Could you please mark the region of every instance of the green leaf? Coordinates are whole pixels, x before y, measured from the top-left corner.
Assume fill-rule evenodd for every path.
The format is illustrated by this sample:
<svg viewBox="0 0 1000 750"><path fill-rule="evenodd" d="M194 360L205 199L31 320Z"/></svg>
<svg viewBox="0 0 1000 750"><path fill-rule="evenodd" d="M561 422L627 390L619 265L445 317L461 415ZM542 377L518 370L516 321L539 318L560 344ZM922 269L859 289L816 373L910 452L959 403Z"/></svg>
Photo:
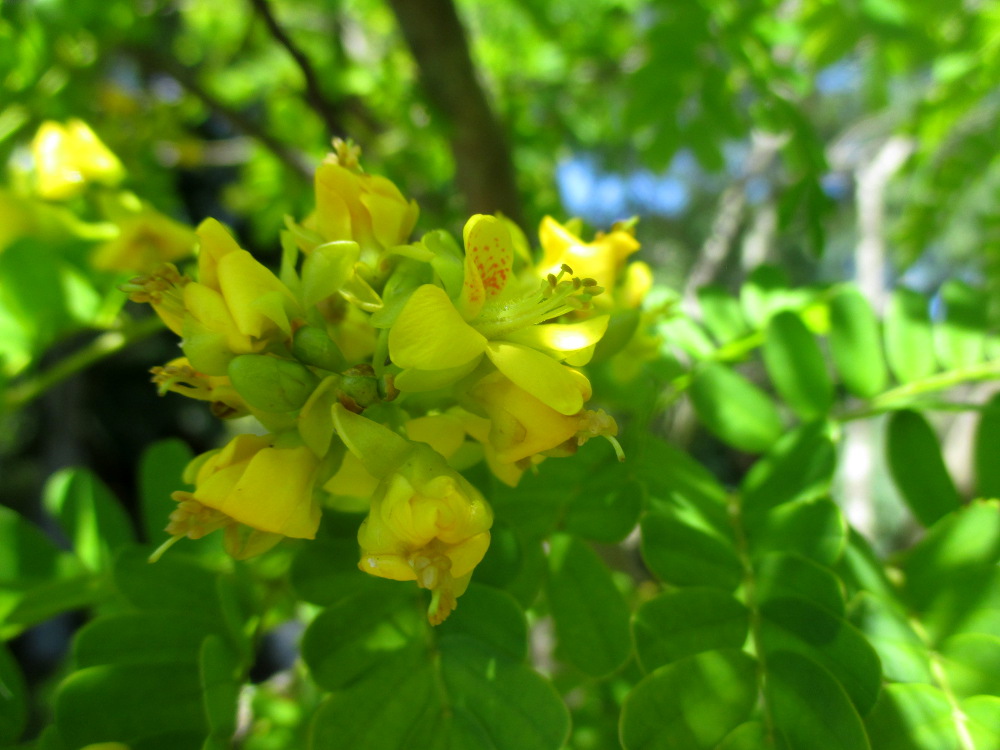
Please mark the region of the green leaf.
<svg viewBox="0 0 1000 750"><path fill-rule="evenodd" d="M644 671L650 672L661 666L698 653L721 649L740 648L746 640L750 615L745 606L730 595L717 589L703 588L687 588L665 593L644 603L633 617L632 630L639 660Z"/></svg>
<svg viewBox="0 0 1000 750"><path fill-rule="evenodd" d="M189 614L173 613L166 617L160 612L124 612L100 617L88 623L76 633L73 644L73 656L77 669L100 665L125 664L187 663L196 665L202 645L207 635L219 631L217 624L193 612Z"/></svg>
<svg viewBox="0 0 1000 750"><path fill-rule="evenodd" d="M866 726L873 748L880 750L963 750L964 746L959 737L947 697L938 688L922 684L890 684L885 687L876 707L866 719Z"/></svg>
<svg viewBox="0 0 1000 750"><path fill-rule="evenodd" d="M624 750L668 750L675 747L690 750L712 749L731 731L749 718L757 696L757 664L751 657L735 648L700 653L663 666L647 676L634 687L623 704L620 722L621 739Z"/></svg>
<svg viewBox="0 0 1000 750"><path fill-rule="evenodd" d="M870 398L884 391L887 381L887 373L882 351L878 322L868 302L854 286L845 286L830 302L830 328L829 340L832 357L847 389L859 397Z"/></svg>
<svg viewBox="0 0 1000 750"><path fill-rule="evenodd" d="M587 544L569 534L557 534L550 539L549 572L546 591L555 624L558 654L586 674L597 677L609 674L622 666L630 656L629 611L624 599L613 583L608 568Z"/></svg>
<svg viewBox="0 0 1000 750"><path fill-rule="evenodd" d="M641 482L645 484L653 500L670 500L672 504L682 501L691 505L708 524L723 534L731 528L727 507L728 492L709 471L689 454L670 444L656 438L643 441L640 454L634 459L629 455L627 462Z"/></svg>
<svg viewBox="0 0 1000 750"><path fill-rule="evenodd" d="M794 597L764 601L760 606L762 621L760 630L762 643L769 663L771 653L794 652L808 658L828 671L842 686L861 715L868 714L877 699L882 675L877 654L860 632L846 621L808 600Z"/></svg>
<svg viewBox="0 0 1000 750"><path fill-rule="evenodd" d="M908 506L923 526L928 527L950 512L960 507L961 500L944 463L937 438L932 428L920 414L909 410L894 412L889 419L886 434L886 448L889 467L895 483Z"/></svg>
<svg viewBox="0 0 1000 750"><path fill-rule="evenodd" d="M72 544L74 551L87 567L94 571L109 568L116 550L134 541L134 533L131 522L117 500L102 482L86 469L68 469L56 473L47 482L44 492L44 503L48 512L55 516Z"/></svg>
<svg viewBox="0 0 1000 750"><path fill-rule="evenodd" d="M147 541L158 543L164 538L164 529L168 522L169 515L176 509L177 505L171 498L171 493L182 486L181 476L184 469L193 457L193 453L186 443L178 439L165 439L152 444L144 452L139 463L139 494L142 522Z"/></svg>
<svg viewBox="0 0 1000 750"><path fill-rule="evenodd" d="M768 322L762 353L766 367L778 393L803 420L812 420L827 414L833 402L833 385L826 368L826 364L815 337L806 327L799 316L791 312L783 311L774 315Z"/></svg>
<svg viewBox="0 0 1000 750"><path fill-rule="evenodd" d="M881 598L870 592L861 591L852 602L851 620L864 634L878 655L885 678L897 682L920 683L931 683L933 679L929 650L913 627L904 609L892 601Z"/></svg>
<svg viewBox="0 0 1000 750"><path fill-rule="evenodd" d="M627 480L616 487L580 493L568 502L564 522L565 530L594 541L610 544L619 543L632 532L638 522L643 503L643 486L634 480Z"/></svg>
<svg viewBox="0 0 1000 750"><path fill-rule="evenodd" d="M949 638L940 648L941 664L947 676L948 683L955 694L960 697L971 697L975 695L1000 695L1000 637L981 633L963 633Z"/></svg>
<svg viewBox="0 0 1000 750"><path fill-rule="evenodd" d="M961 701L960 707L967 720L967 726L977 749L982 748L993 748L1000 747L1000 697L994 696L977 696Z"/></svg>
<svg viewBox="0 0 1000 750"><path fill-rule="evenodd" d="M830 570L804 557L794 554L776 552L760 558L755 566L756 586L756 600L762 603L787 598L798 598L820 607L833 616L841 618L844 614L844 596L841 583Z"/></svg>
<svg viewBox="0 0 1000 750"><path fill-rule="evenodd" d="M4 645L0 642L0 745L7 746L13 745L21 736L26 726L28 714L27 692L24 678L17 663Z"/></svg>
<svg viewBox="0 0 1000 750"><path fill-rule="evenodd" d="M765 694L774 722L776 733L790 750L871 750L860 718L843 688L824 668L799 653L778 651L768 655Z"/></svg>
<svg viewBox="0 0 1000 750"><path fill-rule="evenodd" d="M712 341L698 323L683 315L679 315L666 320L659 325L658 332L666 344L678 348L696 359L706 359L712 356L716 348Z"/></svg>
<svg viewBox="0 0 1000 750"><path fill-rule="evenodd" d="M1000 501L979 501L947 516L929 529L925 537L907 552L902 561L904 575L903 594L909 604L919 612L937 611L942 619L932 618L924 624L943 635L957 627L976 610L985 608L988 601L987 591L997 585L996 563L1000 560Z"/></svg>
<svg viewBox="0 0 1000 750"><path fill-rule="evenodd" d="M1000 498L1000 463L997 459L997 447L1000 443L1000 393L992 397L982 410L976 434L974 452L974 462L978 497L987 498Z"/></svg>
<svg viewBox="0 0 1000 750"><path fill-rule="evenodd" d="M722 286L712 284L700 287L697 291L697 295L704 323L719 344L724 344L741 337L749 333L749 328L742 312L739 300L727 292Z"/></svg>
<svg viewBox="0 0 1000 750"><path fill-rule="evenodd" d="M928 300L921 294L902 286L894 290L889 300L884 320L885 353L888 363L897 380L903 383L911 382L933 374L937 368L934 352L934 343L928 308Z"/></svg>
<svg viewBox="0 0 1000 750"><path fill-rule="evenodd" d="M847 541L847 522L837 505L828 496L812 500L801 500L780 505L765 513L743 518L752 556L757 557L778 551L794 553L828 566L839 560L844 551Z"/></svg>
<svg viewBox="0 0 1000 750"><path fill-rule="evenodd" d="M729 733L720 744L716 746L715 750L767 750L770 746L767 739L767 731L762 723L758 721L753 721L742 724Z"/></svg>
<svg viewBox="0 0 1000 750"><path fill-rule="evenodd" d="M362 572L357 567L359 556L358 544L355 538L316 539L298 548L292 561L291 574L291 584L299 597L314 604L329 605L378 585L373 577Z"/></svg>
<svg viewBox="0 0 1000 750"><path fill-rule="evenodd" d="M763 329L766 325L769 317L784 306L790 282L786 271L780 267L768 265L761 265L754 269L740 288L740 301L746 318L754 328Z"/></svg>
<svg viewBox="0 0 1000 750"><path fill-rule="evenodd" d="M148 562L147 552L140 549L125 549L118 555L113 572L115 582L122 595L137 609L167 612L171 611L202 616L211 621L225 622L217 586L217 576L200 565L185 558L179 553L173 552L154 563Z"/></svg>
<svg viewBox="0 0 1000 750"><path fill-rule="evenodd" d="M327 748L348 747L354 750L404 750L411 747L418 729L423 725L423 736L434 735L434 722L443 722L444 718L436 714L436 687L432 670L428 664L417 664L385 676L385 680L367 680L349 690L337 692L325 699L314 715L309 736L309 747L313 750L323 750ZM442 740L438 747L448 747Z"/></svg>
<svg viewBox="0 0 1000 750"><path fill-rule="evenodd" d="M210 636L204 640L200 652L200 675L205 713L212 736L227 743L235 734L237 723L237 704L243 676L239 657L219 636Z"/></svg>
<svg viewBox="0 0 1000 750"><path fill-rule="evenodd" d="M776 442L783 432L782 422L777 409L770 397L743 377L725 366L717 364L708 364L698 369L689 389L689 393L696 412L708 430L725 442L740 450L753 453L763 453Z"/></svg>
<svg viewBox="0 0 1000 750"><path fill-rule="evenodd" d="M488 646L490 650L504 655L515 661L524 661L527 654L527 625L523 611L511 595L498 589L473 582L459 600L459 606L447 620L438 627L437 634L441 637L466 637Z"/></svg>
<svg viewBox="0 0 1000 750"><path fill-rule="evenodd" d="M316 713L311 727L310 744L311 748L349 747L361 750L408 750L416 747L433 749L487 747L499 750L558 750L568 736L569 722L566 708L549 683L526 666L494 651L467 631L461 630L440 634L437 650L439 657L428 652L427 625L422 619L424 631L420 638L410 639L409 659L397 658L398 651L366 678L353 681L326 699ZM379 659L377 643L368 658L374 665Z"/></svg>
<svg viewBox="0 0 1000 750"><path fill-rule="evenodd" d="M728 541L717 535L660 512L649 512L643 516L640 524L642 533L641 548L643 559L651 571L662 580L678 586L708 586L730 591L734 590L742 580L744 572L742 564L735 550Z"/></svg>
<svg viewBox="0 0 1000 750"><path fill-rule="evenodd" d="M828 493L836 463L836 451L826 425L818 423L802 426L783 436L769 452L757 461L748 473L742 484L743 506L747 514L756 514L794 500L814 498Z"/></svg>
<svg viewBox="0 0 1000 750"><path fill-rule="evenodd" d="M18 241L8 247L0 255L0 304L13 314L24 329L34 351L39 352L72 324L64 294L62 275L63 264L51 250L35 239Z"/></svg>
<svg viewBox="0 0 1000 750"><path fill-rule="evenodd" d="M500 750L558 750L569 736L569 717L565 706L551 685L539 675L522 664L495 656L482 648L475 642L462 639L448 639L441 642L442 656L441 668L444 685L450 698L449 704L455 714L457 725L475 729L475 735L487 741L477 745L459 744L452 740L450 747L488 747Z"/></svg>
<svg viewBox="0 0 1000 750"><path fill-rule="evenodd" d="M418 661L425 647L420 638L426 627L426 616L415 600L416 589L410 584L375 579L378 585L345 598L323 611L307 628L301 643L302 656L316 683L328 690L342 689L361 679L370 680L375 671L393 673L400 671L400 664L407 665Z"/></svg>
<svg viewBox="0 0 1000 750"><path fill-rule="evenodd" d="M937 354L943 366L956 369L976 364L983 360L985 349L985 336L987 328L987 311L990 301L984 290L975 288L958 279L950 279L941 286L940 295L944 308L944 319L935 327L935 341Z"/></svg>
<svg viewBox="0 0 1000 750"><path fill-rule="evenodd" d="M116 741L131 745L139 740L175 733L198 733L203 737L207 732L202 701L202 693L197 668L191 664L117 665L92 667L73 673L59 687L55 701L55 722L63 738L71 747L81 747L91 743ZM175 745L179 750L185 745Z"/></svg>

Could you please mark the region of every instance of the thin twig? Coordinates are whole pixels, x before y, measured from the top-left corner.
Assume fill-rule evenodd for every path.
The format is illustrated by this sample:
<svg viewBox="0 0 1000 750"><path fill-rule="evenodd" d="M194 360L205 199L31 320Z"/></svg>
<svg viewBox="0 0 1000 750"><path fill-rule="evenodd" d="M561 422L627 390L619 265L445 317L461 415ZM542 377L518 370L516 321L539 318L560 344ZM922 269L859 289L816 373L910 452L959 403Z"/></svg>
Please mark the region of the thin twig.
<svg viewBox="0 0 1000 750"><path fill-rule="evenodd" d="M270 134L245 114L221 101L199 83L192 70L165 56L160 55L147 47L126 46L125 51L134 57L141 67L148 71L157 72L171 77L190 93L199 99L209 108L230 122L233 127L257 141L266 148L295 174L311 181L315 167L305 154L291 148Z"/></svg>
<svg viewBox="0 0 1000 750"><path fill-rule="evenodd" d="M249 0L258 14L259 14L273 37L290 55L302 73L306 89L305 98L312 108L321 118L326 126L330 136L346 137L346 132L336 108L325 96L315 69L310 61L278 23L266 0Z"/></svg>

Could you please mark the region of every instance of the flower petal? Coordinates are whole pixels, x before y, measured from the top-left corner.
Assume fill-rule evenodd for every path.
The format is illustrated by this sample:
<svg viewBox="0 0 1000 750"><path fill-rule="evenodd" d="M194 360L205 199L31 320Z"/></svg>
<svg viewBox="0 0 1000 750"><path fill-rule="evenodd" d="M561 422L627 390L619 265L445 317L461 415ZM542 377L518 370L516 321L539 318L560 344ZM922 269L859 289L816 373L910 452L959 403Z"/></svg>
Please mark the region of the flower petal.
<svg viewBox="0 0 1000 750"><path fill-rule="evenodd" d="M567 415L575 414L582 409L584 401L580 380L575 373L548 356L534 349L518 344L503 341L489 342L486 354L498 369L517 385L560 413Z"/></svg>
<svg viewBox="0 0 1000 750"><path fill-rule="evenodd" d="M414 368L426 370L438 370L461 366L471 361L485 350L487 340L464 321L443 289L433 285L423 285L412 294L390 331L388 340L390 357L394 363L405 369Z"/></svg>

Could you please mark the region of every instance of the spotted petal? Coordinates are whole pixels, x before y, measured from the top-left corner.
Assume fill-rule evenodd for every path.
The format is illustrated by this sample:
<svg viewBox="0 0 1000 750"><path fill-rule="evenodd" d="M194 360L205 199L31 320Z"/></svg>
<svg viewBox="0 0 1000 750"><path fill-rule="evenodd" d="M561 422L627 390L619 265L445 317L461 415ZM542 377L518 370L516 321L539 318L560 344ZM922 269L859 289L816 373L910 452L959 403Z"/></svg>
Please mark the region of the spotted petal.
<svg viewBox="0 0 1000 750"><path fill-rule="evenodd" d="M464 229L464 238L466 254L465 267L466 282L462 294L460 306L466 319L471 320L477 315L485 302L498 296L505 288L513 266L514 251L510 233L503 221L493 216L477 214L468 221Z"/></svg>

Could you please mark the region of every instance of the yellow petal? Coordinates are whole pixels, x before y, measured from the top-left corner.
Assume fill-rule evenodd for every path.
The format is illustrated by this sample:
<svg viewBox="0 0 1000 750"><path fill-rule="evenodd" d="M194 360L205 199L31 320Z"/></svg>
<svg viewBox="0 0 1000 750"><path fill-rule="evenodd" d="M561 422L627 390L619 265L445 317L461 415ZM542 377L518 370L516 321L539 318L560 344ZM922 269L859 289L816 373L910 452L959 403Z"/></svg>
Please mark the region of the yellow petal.
<svg viewBox="0 0 1000 750"><path fill-rule="evenodd" d="M428 444L438 453L448 459L456 453L465 441L465 431L460 421L455 417L445 414L425 416L409 420L405 425L407 435L411 440Z"/></svg>
<svg viewBox="0 0 1000 750"><path fill-rule="evenodd" d="M464 238L468 270L470 260L474 265L482 282L484 295L486 300L494 298L504 290L512 270L514 253L512 240L506 224L496 217L487 215L475 215L466 224L464 231Z"/></svg>
<svg viewBox="0 0 1000 750"><path fill-rule="evenodd" d="M577 352L586 352L592 349L606 332L610 319L610 315L602 315L578 323L564 324L553 323L529 326L509 333L504 337L508 340L538 349L544 350L563 360ZM586 364L591 357L587 356L582 362L578 356L573 364L578 365Z"/></svg>
<svg viewBox="0 0 1000 750"><path fill-rule="evenodd" d="M517 385L560 413L567 415L575 414L581 410L584 402L579 380L571 370L550 357L532 348L510 342L499 341L489 343L486 354L498 369Z"/></svg>
<svg viewBox="0 0 1000 750"><path fill-rule="evenodd" d="M443 289L433 285L423 285L416 290L407 302L389 333L389 354L394 363L405 369L414 368L426 370L445 369L465 365L483 352L488 341L463 320Z"/></svg>
<svg viewBox="0 0 1000 750"><path fill-rule="evenodd" d="M395 376L394 385L401 391L410 393L431 391L443 388L456 382L473 371L480 362L481 355L477 355L475 358L464 364L457 367L433 370L407 369Z"/></svg>
<svg viewBox="0 0 1000 750"><path fill-rule="evenodd" d="M266 448L258 452L250 461L241 477L219 510L240 522L258 529L296 538L314 539L320 518L320 510L313 500L312 492L317 460L308 448L303 446L289 449Z"/></svg>
<svg viewBox="0 0 1000 750"><path fill-rule="evenodd" d="M199 282L211 288L218 290L219 286L217 270L218 263L225 255L242 250L235 239L221 223L212 218L207 218L197 227L196 233L200 241L200 248L198 258L199 273L198 278Z"/></svg>
<svg viewBox="0 0 1000 750"><path fill-rule="evenodd" d="M240 250L226 255L217 263L220 288L240 332L260 339L271 326L267 322L286 328L288 319L280 313L286 301L291 302L291 294L278 278L246 251Z"/></svg>
<svg viewBox="0 0 1000 750"><path fill-rule="evenodd" d="M357 240L354 231L352 214L346 201L349 196L354 196L359 192L358 177L346 169L336 164L324 163L316 170L315 177L316 211L315 215L317 227L321 235L327 240Z"/></svg>

